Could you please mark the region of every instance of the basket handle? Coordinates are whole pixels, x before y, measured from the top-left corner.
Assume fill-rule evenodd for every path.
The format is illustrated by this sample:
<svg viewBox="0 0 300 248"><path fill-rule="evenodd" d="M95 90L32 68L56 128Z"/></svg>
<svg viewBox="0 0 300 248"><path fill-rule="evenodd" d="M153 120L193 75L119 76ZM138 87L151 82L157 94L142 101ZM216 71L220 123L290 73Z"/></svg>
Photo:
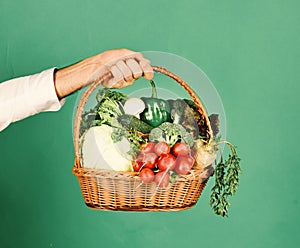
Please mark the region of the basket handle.
<svg viewBox="0 0 300 248"><path fill-rule="evenodd" d="M95 88L101 84L105 81L110 79L113 75L109 72L102 76L96 81L89 86L82 96L78 105L75 117L74 124L74 140L75 160L75 164L79 169L80 165L79 141L80 126L82 115L83 110L88 98ZM213 137L212 129L210 123L210 119L209 121L208 115L203 105L195 92L191 89L189 85L178 76L173 73L169 71L165 68L160 66L152 66L153 70L157 72L161 73L173 79L187 91L193 100L197 107L200 114L202 114L205 120L208 127L207 134L207 138L210 139Z"/></svg>

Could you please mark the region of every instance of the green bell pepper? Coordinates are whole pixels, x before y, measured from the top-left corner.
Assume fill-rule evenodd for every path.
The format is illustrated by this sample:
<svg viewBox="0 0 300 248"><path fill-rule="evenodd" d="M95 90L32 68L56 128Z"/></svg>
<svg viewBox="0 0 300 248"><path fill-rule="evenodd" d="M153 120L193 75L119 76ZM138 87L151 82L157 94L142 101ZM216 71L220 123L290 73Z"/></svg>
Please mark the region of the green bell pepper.
<svg viewBox="0 0 300 248"><path fill-rule="evenodd" d="M157 98L157 93L154 81L150 79L150 83L152 87L152 97L144 97L140 98L145 102L145 107L144 111L140 114L140 119L153 127L157 127L158 126L162 123L168 121L170 121L170 108L169 104L166 100L160 99Z"/></svg>

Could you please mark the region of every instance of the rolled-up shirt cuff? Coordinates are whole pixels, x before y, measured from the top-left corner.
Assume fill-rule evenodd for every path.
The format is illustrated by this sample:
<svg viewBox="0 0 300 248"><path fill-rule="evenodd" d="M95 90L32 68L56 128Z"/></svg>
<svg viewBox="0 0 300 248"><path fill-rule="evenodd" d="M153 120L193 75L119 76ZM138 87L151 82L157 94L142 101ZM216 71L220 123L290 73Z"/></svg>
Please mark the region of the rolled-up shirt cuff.
<svg viewBox="0 0 300 248"><path fill-rule="evenodd" d="M59 100L56 93L54 82L54 73L57 68L51 68L40 73L29 76L21 77L4 82L0 84L0 132L11 123L41 112L50 111L57 111L61 108L65 101L65 99Z"/></svg>
<svg viewBox="0 0 300 248"><path fill-rule="evenodd" d="M54 73L57 68L53 68L44 71L40 73L29 76L29 87L28 96L32 98L31 102L32 106L36 113L47 111L57 111L61 108L65 101L65 99L59 100L56 93L54 82Z"/></svg>

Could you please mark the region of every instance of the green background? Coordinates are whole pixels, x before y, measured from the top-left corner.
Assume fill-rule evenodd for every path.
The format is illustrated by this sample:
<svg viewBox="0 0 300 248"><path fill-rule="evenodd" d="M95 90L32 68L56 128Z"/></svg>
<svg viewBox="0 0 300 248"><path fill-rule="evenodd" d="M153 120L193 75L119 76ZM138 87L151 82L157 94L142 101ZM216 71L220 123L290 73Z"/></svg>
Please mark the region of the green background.
<svg viewBox="0 0 300 248"><path fill-rule="evenodd" d="M11 125L0 134L0 247L184 247L298 247L300 243L298 232L300 219L298 185L300 172L298 158L299 119L300 33L299 1L260 0L246 1L235 0L223 1L206 0L180 1L136 1L88 1L62 0L58 1L26 0L20 1L0 0L0 81L37 72L54 66L62 67L110 48L126 47L138 51L152 50L170 52L186 58L196 64L206 72L218 90L223 102L227 119L227 139L237 145L242 160L243 173L237 195L232 198L229 218L224 219L214 215L208 204L210 191L214 180L209 182L196 206L192 209L176 213L130 213L97 211L87 208L83 203L77 179L70 171L73 163L72 116L76 95L70 96L61 111L54 113L42 113Z"/></svg>

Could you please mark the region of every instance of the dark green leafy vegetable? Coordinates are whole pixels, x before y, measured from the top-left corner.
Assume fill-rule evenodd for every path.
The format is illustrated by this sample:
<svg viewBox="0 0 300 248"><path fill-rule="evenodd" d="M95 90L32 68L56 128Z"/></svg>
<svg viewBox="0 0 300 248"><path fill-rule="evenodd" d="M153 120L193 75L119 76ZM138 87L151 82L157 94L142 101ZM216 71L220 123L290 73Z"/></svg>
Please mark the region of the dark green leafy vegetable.
<svg viewBox="0 0 300 248"><path fill-rule="evenodd" d="M194 117L197 123L199 130L199 134L200 138L204 140L208 140L208 136L209 137L207 133L208 131L208 127L206 121L204 117L200 112L199 114L198 108L194 102L192 100L188 99L184 99L184 100L189 106L193 111Z"/></svg>
<svg viewBox="0 0 300 248"><path fill-rule="evenodd" d="M183 114L186 106L187 105L184 101L180 99L176 99L176 100L171 99L169 100L168 100L170 107L170 116L173 123L177 123L178 124L182 123L183 119L185 118Z"/></svg>
<svg viewBox="0 0 300 248"><path fill-rule="evenodd" d="M182 99L178 99L174 100L168 100L170 107L170 113L172 122L175 123L182 125L189 132L193 134L194 139L198 139L199 133L199 129L193 111L187 103Z"/></svg>
<svg viewBox="0 0 300 248"><path fill-rule="evenodd" d="M213 135L216 136L218 135L219 131L219 115L217 114L211 114L209 117L210 122L212 129Z"/></svg>
<svg viewBox="0 0 300 248"><path fill-rule="evenodd" d="M101 121L96 119L97 117L96 107L92 109L91 109L83 114L82 117L80 129L80 136L88 129L93 126L96 126L101 125Z"/></svg>
<svg viewBox="0 0 300 248"><path fill-rule="evenodd" d="M240 163L240 159L236 153L236 149L231 143L224 141L230 149L230 153L227 159L224 162L221 154L221 161L217 164L215 174L215 184L213 188L212 187L212 192L211 196L210 203L215 213L222 216L228 216L228 209L230 205L229 201L229 197L235 194L238 188L239 182L239 173L241 172Z"/></svg>

